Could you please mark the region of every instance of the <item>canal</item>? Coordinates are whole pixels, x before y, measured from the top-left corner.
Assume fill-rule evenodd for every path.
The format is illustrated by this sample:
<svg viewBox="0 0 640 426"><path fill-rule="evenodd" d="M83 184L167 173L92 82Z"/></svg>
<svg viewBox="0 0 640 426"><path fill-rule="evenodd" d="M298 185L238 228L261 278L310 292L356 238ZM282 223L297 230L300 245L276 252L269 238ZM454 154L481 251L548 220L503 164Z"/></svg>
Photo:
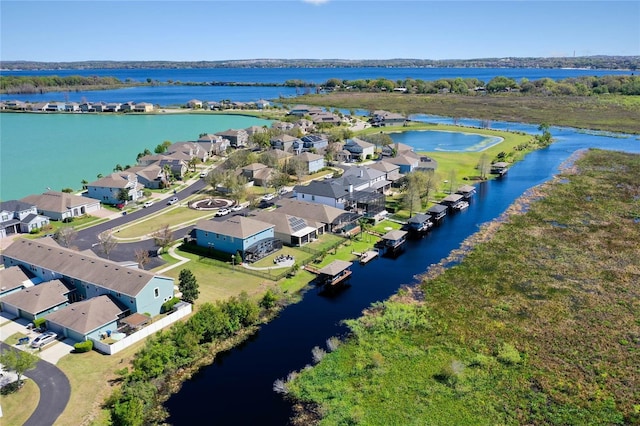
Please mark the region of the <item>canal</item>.
<svg viewBox="0 0 640 426"><path fill-rule="evenodd" d="M314 346L326 347L325 340L332 336L342 336L347 331L340 320L356 317L373 302L384 300L397 291L402 285L416 283L415 276L446 256L466 238L478 230L480 225L496 218L517 198L530 188L550 179L558 171L558 167L576 150L593 147L640 153L640 141L636 136L622 137L611 137L580 133L571 129L551 128L556 142L549 147L529 154L524 160L513 166L502 179L479 184L477 193L469 208L459 213L447 216L442 224L420 240L408 241L404 253L395 259L378 258L364 266L354 264L350 286L332 297L320 296L315 288L310 288L301 302L286 308L279 317L263 327L245 343L217 357L216 362L200 371L166 402L166 407L170 413L169 423L175 425L209 424L232 425L286 425L291 414L291 404L272 390L273 382L311 363L311 351ZM491 128L515 130L537 133L536 127L511 123L492 123ZM452 123L441 117L416 116L415 120ZM478 126L477 121L465 120L460 124Z"/></svg>

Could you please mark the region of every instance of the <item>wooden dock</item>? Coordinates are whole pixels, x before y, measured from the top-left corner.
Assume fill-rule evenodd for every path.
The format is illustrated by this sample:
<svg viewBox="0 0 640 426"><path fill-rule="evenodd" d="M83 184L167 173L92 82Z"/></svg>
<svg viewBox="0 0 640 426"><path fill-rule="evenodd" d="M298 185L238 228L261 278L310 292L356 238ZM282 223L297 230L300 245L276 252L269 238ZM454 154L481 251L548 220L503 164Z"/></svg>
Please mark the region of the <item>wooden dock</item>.
<svg viewBox="0 0 640 426"><path fill-rule="evenodd" d="M351 253L355 255L359 258L360 265L361 264L365 264L378 257L379 253L379 251L375 250L370 250L363 253L353 252Z"/></svg>

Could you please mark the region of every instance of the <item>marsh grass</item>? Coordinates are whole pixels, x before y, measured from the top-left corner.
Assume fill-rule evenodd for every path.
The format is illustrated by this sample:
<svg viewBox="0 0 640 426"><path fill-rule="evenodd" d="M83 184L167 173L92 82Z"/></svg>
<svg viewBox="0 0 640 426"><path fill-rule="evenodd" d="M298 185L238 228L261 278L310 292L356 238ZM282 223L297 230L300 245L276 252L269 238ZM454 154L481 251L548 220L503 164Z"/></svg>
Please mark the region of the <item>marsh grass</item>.
<svg viewBox="0 0 640 426"><path fill-rule="evenodd" d="M306 404L320 404L317 410L325 415L321 424L635 424L640 422L638 402L640 398L640 322L639 288L640 270L640 227L631 214L640 202L640 156L593 150L576 163L577 175L570 171L531 196L538 201L526 202L528 212L512 215L500 227L491 227L492 238L475 246L461 263L424 281L415 292L423 297L413 299L402 292L383 304L374 305L363 318L348 322L353 336L312 369L302 371L288 387L290 394Z"/></svg>

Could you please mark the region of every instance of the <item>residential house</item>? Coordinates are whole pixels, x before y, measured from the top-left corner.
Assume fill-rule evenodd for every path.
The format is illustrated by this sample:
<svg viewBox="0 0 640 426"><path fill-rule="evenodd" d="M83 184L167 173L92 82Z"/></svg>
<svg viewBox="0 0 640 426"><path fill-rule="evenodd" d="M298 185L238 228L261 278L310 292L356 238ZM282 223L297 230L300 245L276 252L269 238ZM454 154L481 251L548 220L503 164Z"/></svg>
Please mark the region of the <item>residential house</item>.
<svg viewBox="0 0 640 426"><path fill-rule="evenodd" d="M65 104L61 102L51 102L47 104L46 111L49 112L61 112L65 111Z"/></svg>
<svg viewBox="0 0 640 426"><path fill-rule="evenodd" d="M261 210L253 217L257 220L275 225L274 232L274 236L288 246L301 246L313 241L323 232L324 224L312 221L284 213L278 210Z"/></svg>
<svg viewBox="0 0 640 426"><path fill-rule="evenodd" d="M381 153L383 157L391 157L408 152L413 152L413 147L405 144L399 143L394 143L392 144L386 145L381 148Z"/></svg>
<svg viewBox="0 0 640 426"><path fill-rule="evenodd" d="M37 207L33 204L15 200L0 202L0 239L9 235L19 233L28 233L32 231L40 229L49 224L49 218L38 214Z"/></svg>
<svg viewBox="0 0 640 426"><path fill-rule="evenodd" d="M102 102L93 103L91 106L92 110L95 112L105 112L107 105L106 103L101 101Z"/></svg>
<svg viewBox="0 0 640 426"><path fill-rule="evenodd" d="M107 103L104 109L104 112L117 112L121 111L121 103L115 102L111 102Z"/></svg>
<svg viewBox="0 0 640 426"><path fill-rule="evenodd" d="M21 110L26 111L29 107L28 103L18 100L10 100L4 102L5 106L6 109L15 110Z"/></svg>
<svg viewBox="0 0 640 426"><path fill-rule="evenodd" d="M253 163L246 166L241 169L241 174L246 177L248 181L252 181L254 185L259 186L265 187L270 185L272 177L276 174L276 170L265 165L260 163Z"/></svg>
<svg viewBox="0 0 640 426"><path fill-rule="evenodd" d="M368 187L380 192L386 192L391 186L391 181L386 180L386 173L384 172L368 166L354 166L346 168L346 169L342 176L344 178L351 177L355 177L368 183Z"/></svg>
<svg viewBox="0 0 640 426"><path fill-rule="evenodd" d="M300 139L290 135L286 134L281 135L272 137L270 140L271 146L273 149L277 149L295 154L299 154L302 150L303 143Z"/></svg>
<svg viewBox="0 0 640 426"><path fill-rule="evenodd" d="M292 130L295 128L295 124L290 122L286 122L278 121L273 123L272 122L271 128L277 131L282 132L287 132Z"/></svg>
<svg viewBox="0 0 640 426"><path fill-rule="evenodd" d="M0 303L2 310L18 317L32 321L45 316L66 306L74 300L75 288L71 285L59 279L55 279L34 286L30 286L1 298Z"/></svg>
<svg viewBox="0 0 640 426"><path fill-rule="evenodd" d="M418 170L427 171L435 171L437 168L437 161L430 157L424 156L420 156L419 161L419 163L416 169Z"/></svg>
<svg viewBox="0 0 640 426"><path fill-rule="evenodd" d="M323 112L322 108L317 107L313 107L305 105L296 105L289 111L288 115L293 115L301 117L303 116L310 115L314 113L318 113Z"/></svg>
<svg viewBox="0 0 640 426"><path fill-rule="evenodd" d="M164 171L166 167L170 170L173 177L179 180L183 178L188 169L188 165L185 161L180 159L172 158L172 156L165 156L165 158L159 161L157 164ZM179 156L179 153L174 154Z"/></svg>
<svg viewBox="0 0 640 426"><path fill-rule="evenodd" d="M39 103L31 104L30 106L30 110L36 112L46 112L49 104L48 102L37 102Z"/></svg>
<svg viewBox="0 0 640 426"><path fill-rule="evenodd" d="M419 233L427 231L433 226L433 222L431 220L431 214L423 214L419 213L411 217L407 222L407 227L410 232Z"/></svg>
<svg viewBox="0 0 640 426"><path fill-rule="evenodd" d="M31 287L43 281L37 277L22 266L16 265L18 266L11 266L0 269L0 299L7 295L14 293L28 287Z"/></svg>
<svg viewBox="0 0 640 426"><path fill-rule="evenodd" d="M35 240L17 239L1 253L5 267L20 265L38 277L44 282L59 279L74 286L80 301L104 295L110 295L131 312L149 313L153 316L160 313L162 304L173 297L174 279L154 274L140 269L123 266L115 262L84 252L79 252L59 246L53 239L47 237Z"/></svg>
<svg viewBox="0 0 640 426"><path fill-rule="evenodd" d="M375 127L382 127L396 125L403 125L407 122L407 118L400 114L386 111L378 110L379 111L374 111L369 121Z"/></svg>
<svg viewBox="0 0 640 426"><path fill-rule="evenodd" d="M295 129L299 129L303 134L306 134L314 130L315 128L313 121L306 119L303 118L298 120L293 123Z"/></svg>
<svg viewBox="0 0 640 426"><path fill-rule="evenodd" d="M303 143L303 151L314 151L317 153L323 150L327 147L329 143L328 138L324 135L314 134L310 134L312 135L307 135L300 138Z"/></svg>
<svg viewBox="0 0 640 426"><path fill-rule="evenodd" d="M203 148L200 144L193 142L177 142L170 145L167 149L165 155L175 158L179 158L188 161L196 157L200 162L204 162L208 160L210 154L208 150ZM173 155L177 153L181 153L186 156L182 158Z"/></svg>
<svg viewBox="0 0 640 426"><path fill-rule="evenodd" d="M248 181L250 181L254 180L254 176L260 171L266 169L268 169L268 166L264 164L260 163L253 163L248 165L241 168L241 172L242 176L246 177Z"/></svg>
<svg viewBox="0 0 640 426"><path fill-rule="evenodd" d="M87 185L87 196L101 201L102 203L115 205L123 202L119 196L123 191L127 196L129 201L135 201L142 198L142 193L143 185L138 182L136 174L127 171L113 173L97 180Z"/></svg>
<svg viewBox="0 0 640 426"><path fill-rule="evenodd" d="M266 133L268 129L264 126L259 126L255 125L247 128L245 130L249 136L256 134Z"/></svg>
<svg viewBox="0 0 640 426"><path fill-rule="evenodd" d="M90 299L71 304L61 309L46 316L47 328L61 335L77 341L82 341L91 339L99 340L104 336L119 329L124 318L128 316L129 309L119 302L118 299L110 294L104 294Z"/></svg>
<svg viewBox="0 0 640 426"><path fill-rule="evenodd" d="M53 220L62 221L90 214L101 209L100 202L92 198L56 191L47 191L40 195L31 195L24 198L20 201L35 205L39 214L46 216Z"/></svg>
<svg viewBox="0 0 640 426"><path fill-rule="evenodd" d="M65 103L65 111L68 112L79 112L80 110L79 104L75 102L69 102Z"/></svg>
<svg viewBox="0 0 640 426"><path fill-rule="evenodd" d="M95 111L91 103L89 102L83 102L79 104L80 111L83 112L91 112Z"/></svg>
<svg viewBox="0 0 640 426"><path fill-rule="evenodd" d="M324 124L335 125L339 125L342 121L340 117L335 114L330 112L320 111L310 115L311 119L316 126Z"/></svg>
<svg viewBox="0 0 640 426"><path fill-rule="evenodd" d="M195 99L188 101L186 105L188 107L186 108L198 109L203 107L203 103L201 100Z"/></svg>
<svg viewBox="0 0 640 426"><path fill-rule="evenodd" d="M285 165L289 159L293 157L293 154L284 151L279 149L273 149L262 153L262 156L266 156L273 157L275 163L281 166Z"/></svg>
<svg viewBox="0 0 640 426"><path fill-rule="evenodd" d="M230 145L230 141L226 139L221 136L213 134L202 134L196 142L206 150L208 149L210 156L215 155L219 156L224 154Z"/></svg>
<svg viewBox="0 0 640 426"><path fill-rule="evenodd" d="M194 234L197 246L218 250L233 255L239 253L245 261L250 262L258 260L282 247L282 242L275 239L274 234L275 225L242 216L235 216L221 222L213 220L199 220L194 229Z"/></svg>
<svg viewBox="0 0 640 426"><path fill-rule="evenodd" d="M399 187L402 183L405 178L400 172L400 166L395 164L390 163L385 161L379 161L368 165L369 168L377 170L385 174L385 180L390 181L392 187Z"/></svg>
<svg viewBox="0 0 640 426"><path fill-rule="evenodd" d="M220 136L228 140L231 147L238 148L246 147L248 143L248 136L247 132L243 129L236 130L234 129L230 129L222 132L215 133L215 135Z"/></svg>
<svg viewBox="0 0 640 426"><path fill-rule="evenodd" d="M209 110L218 110L222 109L222 105L220 102L214 101L208 101L210 102L206 102L206 105Z"/></svg>
<svg viewBox="0 0 640 426"><path fill-rule="evenodd" d="M411 151L408 151L403 153L399 154L394 157L388 157L383 159L382 162L385 162L399 166L399 172L403 174L407 174L420 166L420 156L416 154Z"/></svg>
<svg viewBox="0 0 640 426"><path fill-rule="evenodd" d="M163 168L156 164L152 164L147 166L141 166L131 167L125 170L136 175L139 183L143 185L145 188L154 189L160 189L166 187L167 180Z"/></svg>
<svg viewBox="0 0 640 426"><path fill-rule="evenodd" d="M323 155L316 154L309 152L304 152L296 157L305 164L305 172L308 174L312 174L319 171L325 167L325 161Z"/></svg>
<svg viewBox="0 0 640 426"><path fill-rule="evenodd" d="M120 107L120 110L123 112L133 112L135 107L135 103L132 101L127 101L129 102L122 103Z"/></svg>
<svg viewBox="0 0 640 426"><path fill-rule="evenodd" d="M291 198L280 198L277 203L278 207L277 212L305 219L309 223L322 223L325 227L317 228L319 233L330 232L338 232L348 226L352 226L360 216L354 213L323 204L313 202L301 201Z"/></svg>
<svg viewBox="0 0 640 426"><path fill-rule="evenodd" d="M343 148L345 150L349 151L351 155L351 158L357 161L362 161L373 158L375 153L375 145L365 141L358 138L352 138L347 140Z"/></svg>
<svg viewBox="0 0 640 426"><path fill-rule="evenodd" d="M269 107L270 106L270 102L266 100L262 99L260 99L254 103L258 109L264 109Z"/></svg>
<svg viewBox="0 0 640 426"><path fill-rule="evenodd" d="M140 103L136 103L133 109L134 112L143 113L152 112L154 109L154 105L150 103L142 102L138 102Z"/></svg>

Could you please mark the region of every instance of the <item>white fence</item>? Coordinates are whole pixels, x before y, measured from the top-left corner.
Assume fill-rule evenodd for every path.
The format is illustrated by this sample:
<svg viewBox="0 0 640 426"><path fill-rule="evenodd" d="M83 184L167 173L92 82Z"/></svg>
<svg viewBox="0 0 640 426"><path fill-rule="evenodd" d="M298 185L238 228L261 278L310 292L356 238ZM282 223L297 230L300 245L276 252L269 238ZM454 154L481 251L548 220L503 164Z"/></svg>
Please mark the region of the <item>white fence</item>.
<svg viewBox="0 0 640 426"><path fill-rule="evenodd" d="M94 349L100 352L108 355L112 355L141 340L149 336L184 317L188 315L192 312L192 304L185 304L175 312L167 316L116 342L111 344L107 344L95 339L91 339L94 344Z"/></svg>

